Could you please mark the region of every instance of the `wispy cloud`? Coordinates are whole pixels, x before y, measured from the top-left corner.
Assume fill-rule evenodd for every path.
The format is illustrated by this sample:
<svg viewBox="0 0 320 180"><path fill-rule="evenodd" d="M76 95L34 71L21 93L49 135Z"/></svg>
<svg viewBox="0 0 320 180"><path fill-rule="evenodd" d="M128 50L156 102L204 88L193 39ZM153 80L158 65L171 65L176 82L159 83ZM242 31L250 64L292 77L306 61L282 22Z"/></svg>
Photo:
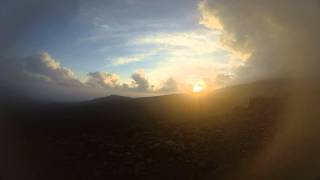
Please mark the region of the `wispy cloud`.
<svg viewBox="0 0 320 180"><path fill-rule="evenodd" d="M131 56L118 57L114 59L113 59L111 64L114 66L125 65L125 64L129 64L137 62L143 61L148 58L156 54L160 50L152 50L152 51L140 54L138 54Z"/></svg>
<svg viewBox="0 0 320 180"><path fill-rule="evenodd" d="M202 28L191 31L168 33L161 33L143 36L136 39L131 43L137 46L148 46L161 49L161 53L157 55L161 57L161 61L157 61L149 71L150 79L156 88L161 87L165 84L166 80L170 78L174 79L179 83L177 87L193 85L196 81L206 79L207 83L213 88L217 88L216 84L223 85L219 79L219 83L215 83L217 74L232 74L234 70L236 62L241 62L240 60L236 61L235 58L230 58L230 52L220 45L218 32Z"/></svg>
<svg viewBox="0 0 320 180"><path fill-rule="evenodd" d="M216 52L219 48L216 38L217 34L215 32L209 31L203 29L201 30L197 30L186 32L162 33L151 35L144 36L136 39L133 43L137 45L154 45L160 47L165 50L166 50L168 54L180 56L178 55L199 55Z"/></svg>

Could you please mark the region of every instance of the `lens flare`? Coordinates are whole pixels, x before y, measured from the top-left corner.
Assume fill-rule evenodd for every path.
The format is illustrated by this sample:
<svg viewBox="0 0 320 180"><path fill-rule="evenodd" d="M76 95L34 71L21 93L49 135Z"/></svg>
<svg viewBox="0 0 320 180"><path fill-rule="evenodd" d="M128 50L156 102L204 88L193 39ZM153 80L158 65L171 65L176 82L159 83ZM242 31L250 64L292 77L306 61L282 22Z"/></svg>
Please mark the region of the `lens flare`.
<svg viewBox="0 0 320 180"><path fill-rule="evenodd" d="M206 83L202 81L198 81L200 82L195 83L193 86L192 92L197 93L199 93L205 90L206 87Z"/></svg>

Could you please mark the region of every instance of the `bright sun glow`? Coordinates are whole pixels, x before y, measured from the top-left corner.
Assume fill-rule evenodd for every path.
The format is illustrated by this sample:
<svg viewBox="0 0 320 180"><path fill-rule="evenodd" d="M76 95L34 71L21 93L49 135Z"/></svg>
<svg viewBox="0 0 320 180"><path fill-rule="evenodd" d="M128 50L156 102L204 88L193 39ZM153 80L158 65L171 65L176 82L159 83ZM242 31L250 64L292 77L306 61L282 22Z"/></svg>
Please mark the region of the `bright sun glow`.
<svg viewBox="0 0 320 180"><path fill-rule="evenodd" d="M200 81L196 83L195 83L192 90L194 93L199 93L203 91L206 87L206 86L205 82L201 81Z"/></svg>

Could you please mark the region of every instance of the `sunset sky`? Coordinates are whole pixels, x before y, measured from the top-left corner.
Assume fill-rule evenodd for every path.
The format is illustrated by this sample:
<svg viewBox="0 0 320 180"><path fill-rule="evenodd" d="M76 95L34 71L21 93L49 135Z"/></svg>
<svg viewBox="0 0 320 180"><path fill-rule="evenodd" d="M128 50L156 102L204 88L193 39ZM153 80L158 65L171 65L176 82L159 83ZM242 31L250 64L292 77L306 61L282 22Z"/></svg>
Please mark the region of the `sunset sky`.
<svg viewBox="0 0 320 180"><path fill-rule="evenodd" d="M143 71L151 84L159 88L163 82L170 78L176 79L182 85L192 83L198 79L204 79L214 84L217 74L231 75L232 71L230 54L218 43L219 32L205 27L202 22L201 12L198 1L194 0L159 1L137 0L122 0L118 1L91 1L80 3L73 10L60 8L61 12L48 12L49 16L41 18L32 26L27 27L21 40L19 54L24 55L46 52L63 66L71 69L79 79L85 80L89 72L106 72L115 74L120 78L120 82L130 83L132 73Z"/></svg>
<svg viewBox="0 0 320 180"><path fill-rule="evenodd" d="M222 177L215 172L227 173L227 179L237 179L244 172L242 179L294 179L281 177L288 174L295 179L319 179L320 159L320 120L320 0L0 0L0 126L1 130L0 141L5 148L4 155L3 167L12 166L13 174L21 175L19 169L28 174L34 164L35 170L30 176L38 177L38 171L47 176L46 170L54 164L62 173L67 172L58 160L83 160L73 156L52 156L53 164L44 155L52 155L51 143L57 142L58 153L64 145L80 145L84 151L75 152L96 165L101 154L101 168L81 168L89 166L84 161L70 171L72 175L80 170L86 175L93 174L97 179L109 171L99 171L105 169L105 154L100 152L100 138L108 143L101 148L111 148L112 155L111 176L123 174L123 168L138 177L148 178L144 165L169 171L170 177L178 177L172 167L177 165L171 158L165 159L152 148L156 158L150 156L148 151L143 150L144 145L160 144L160 152L165 147L164 155L171 153L170 146L176 156L176 149L187 152L176 158L179 162L187 154L186 169L198 167L200 171L187 173L183 177L198 177L198 173L207 180L211 175ZM127 153L127 147L137 152L143 158L134 159L133 169L122 165ZM217 158L209 158L207 143L212 143L213 148L217 150L218 162L212 163ZM1 163L0 179L7 179L8 168L3 169ZM98 146L92 144L91 132L97 131ZM78 136L68 131L79 133L80 138L90 143L77 143ZM28 144L25 137L32 137L33 131L37 137ZM132 146L127 144L129 131L133 136ZM38 159L43 157L46 162L41 169ZM113 156L119 158L119 166L113 163ZM194 139L199 138L200 147L194 145ZM189 145L184 143L190 140L190 151L185 151ZM240 159L239 163L233 163L233 158ZM215 143L227 145L219 148ZM164 160L157 164L157 157ZM109 145L109 129L112 139ZM246 141L260 143L250 145ZM124 157L118 149L124 149ZM20 166L16 158L23 160ZM244 178L252 175L260 178ZM28 162L34 155L35 161ZM123 146L117 142L123 140ZM132 153L130 157L139 157ZM42 152L42 147L49 150ZM91 149L97 152L86 152Z"/></svg>
<svg viewBox="0 0 320 180"><path fill-rule="evenodd" d="M159 1L141 0L95 0L91 1L75 0L66 2L61 0L55 1L32 0L24 3L19 0L5 3L1 8L3 29L0 35L2 41L0 45L1 51L1 58L0 62L4 70L1 75L1 80L16 88L21 88L30 93L41 92L43 96L64 96L95 97L116 94L136 96L156 95L190 91L196 83L205 83L207 91L226 86L240 77L270 77L299 72L304 73L301 67L309 63L300 63L302 55L315 53L313 48L307 48L314 45L319 41L312 40L307 34L312 34L319 29L317 16L318 2L314 1L289 3L272 1L251 2L246 0L227 2L219 0L163 0ZM303 22L310 22L310 28L305 29ZM309 44L302 46L298 41L302 42L307 39ZM297 16L297 6L302 15ZM251 12L255 12L255 16L250 16ZM299 17L302 21L293 21Z"/></svg>

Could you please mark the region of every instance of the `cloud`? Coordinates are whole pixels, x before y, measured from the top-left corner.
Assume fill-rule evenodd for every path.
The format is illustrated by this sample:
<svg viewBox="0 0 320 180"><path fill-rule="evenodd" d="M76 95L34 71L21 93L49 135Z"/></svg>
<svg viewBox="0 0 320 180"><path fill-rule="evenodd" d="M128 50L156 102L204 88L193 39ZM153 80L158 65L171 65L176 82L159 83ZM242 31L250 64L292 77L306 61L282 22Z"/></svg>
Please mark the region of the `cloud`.
<svg viewBox="0 0 320 180"><path fill-rule="evenodd" d="M89 73L85 84L91 87L96 88L101 88L107 91L112 92L116 94L127 94L140 93L146 95L169 93L174 93L179 91L179 85L177 81L173 78L168 78L160 87L156 88L152 85L146 76L144 70L139 70L131 75L131 80L132 80L130 84L125 83L121 83L118 75L106 72L97 72Z"/></svg>
<svg viewBox="0 0 320 180"><path fill-rule="evenodd" d="M54 59L47 53L41 53L36 55L27 57L23 61L24 70L27 74L36 78L41 78L44 80L59 84L68 85L81 86L81 84L79 80L77 80L75 76L73 71L65 67L62 67L58 61Z"/></svg>
<svg viewBox="0 0 320 180"><path fill-rule="evenodd" d="M119 77L115 74L110 73L106 72L92 72L88 74L88 78L85 83L90 86L92 87L105 88L113 88L118 86L118 83Z"/></svg>
<svg viewBox="0 0 320 180"><path fill-rule="evenodd" d="M207 5L203 2L198 4L198 7L201 13L201 17L199 23L199 24L203 25L208 28L211 29L219 31L222 31L223 29L223 27L220 21L216 16L212 15L217 13L214 11L208 11L205 5Z"/></svg>
<svg viewBox="0 0 320 180"><path fill-rule="evenodd" d="M1 76L3 81L12 81L16 78L22 82L24 77L27 80L34 79L35 82L39 82L48 83L64 86L81 86L82 84L74 75L73 71L65 67L61 66L59 62L51 57L48 53L41 53L34 55L21 58L21 57L6 58L2 57L0 61L3 68L1 72L2 76Z"/></svg>
<svg viewBox="0 0 320 180"><path fill-rule="evenodd" d="M38 99L43 99L59 101L76 100L81 100L104 96L110 94L115 94L135 96L149 96L160 92L153 90L143 70L138 71L131 76L132 80L131 84L120 82L120 77L116 74L105 72L92 72L88 73L84 82L81 81L77 78L72 70L61 65L56 59L52 58L49 54L44 52L35 55L24 57L0 58L0 66L2 67L2 71L0 71L0 87L8 89L12 89L25 95Z"/></svg>
<svg viewBox="0 0 320 180"><path fill-rule="evenodd" d="M48 53L45 52L34 55L25 57L0 58L0 65L3 69L0 73L0 86L4 88L14 89L16 91L20 92L33 98L60 101L67 101L82 100L114 94L134 96L147 96L159 94L176 92L178 84L173 79L169 79L162 85L155 89L146 76L144 70L139 70L131 75L131 83L121 82L120 77L116 74L105 72L89 72L83 82L76 76L72 70L61 65L58 60L51 57Z"/></svg>
<svg viewBox="0 0 320 180"><path fill-rule="evenodd" d="M159 50L157 55L160 60L155 62L153 67L149 74L150 79L157 88L157 89L163 85L160 83L165 81L171 77L180 83L180 85L187 86L193 85L197 81L201 79L214 79L215 75L219 73L224 73L231 74L234 69L234 65L238 64L240 63L234 63L234 59L230 60L229 55L229 51L219 45L218 38L220 34L211 30L203 28L201 28L191 31L187 31L167 33L159 33L142 36L131 43L136 46L149 46Z"/></svg>
<svg viewBox="0 0 320 180"><path fill-rule="evenodd" d="M217 45L217 41L215 39L216 33L211 31L203 30L199 30L197 31L182 32L162 33L154 34L140 37L135 40L132 44L139 45L151 45L158 46L158 48L164 51L169 55L176 56L184 55L185 56L191 55L191 56L207 54L216 52L219 49Z"/></svg>
<svg viewBox="0 0 320 180"><path fill-rule="evenodd" d="M151 87L150 86L148 79L145 76L145 75L144 71L139 71L137 72L133 74L132 74L131 78L134 80L133 84L134 88L140 91L149 91L147 90Z"/></svg>
<svg viewBox="0 0 320 180"><path fill-rule="evenodd" d="M217 74L216 77L216 82L219 84L225 84L232 80L233 76L228 74Z"/></svg>
<svg viewBox="0 0 320 180"><path fill-rule="evenodd" d="M151 56L155 55L158 51L159 50L152 50L152 51L140 54L138 54L131 56L120 57L116 58L112 61L112 65L115 66L123 65L128 64L129 64L142 61Z"/></svg>
<svg viewBox="0 0 320 180"><path fill-rule="evenodd" d="M61 66L59 62L46 53L41 53L36 55L24 57L12 57L8 58L2 57L0 59L0 65L2 69L0 73L0 85L3 88L18 92L26 96L37 99L43 99L59 101L62 100L66 101L71 100L77 100L86 99L103 94L93 89L86 88L80 80L75 77L73 71L65 67Z"/></svg>
<svg viewBox="0 0 320 180"><path fill-rule="evenodd" d="M274 77L313 76L318 76L317 69L319 65L320 54L318 50L320 48L319 39L320 21L319 2L314 0L302 1L294 1L284 0L279 2L274 0L268 1L255 1L243 0L227 2L220 0L202 0L199 7L202 15L201 23L207 27L215 30L219 29L221 31L220 42L226 49L235 54L247 60L246 65L238 69L238 77L242 79L258 79Z"/></svg>
<svg viewBox="0 0 320 180"><path fill-rule="evenodd" d="M170 78L166 80L163 85L160 89L159 91L162 92L176 92L180 89L178 89L179 86L177 81L173 78Z"/></svg>
<svg viewBox="0 0 320 180"><path fill-rule="evenodd" d="M136 62L143 61L146 57L146 55L142 54L141 55L137 55L124 57L120 57L113 60L112 65L116 66L121 65L128 64Z"/></svg>

